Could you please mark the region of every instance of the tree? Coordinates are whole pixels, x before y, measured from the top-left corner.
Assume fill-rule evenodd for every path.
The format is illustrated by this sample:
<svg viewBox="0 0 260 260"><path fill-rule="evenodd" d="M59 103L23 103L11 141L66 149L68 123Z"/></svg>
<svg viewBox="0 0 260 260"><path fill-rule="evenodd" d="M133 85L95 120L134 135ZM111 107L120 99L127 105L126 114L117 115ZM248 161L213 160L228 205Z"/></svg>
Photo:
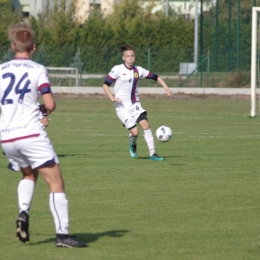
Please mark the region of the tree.
<svg viewBox="0 0 260 260"><path fill-rule="evenodd" d="M2 56L2 59L0 59L0 63L3 63L9 61L13 59L15 53L14 52L10 47L5 54L4 52L3 58Z"/></svg>
<svg viewBox="0 0 260 260"><path fill-rule="evenodd" d="M2 0L0 3L0 22L1 20L0 27L0 46L2 46L2 48L0 48L0 57L7 51L10 45L10 42L8 38L8 28L13 24L19 21L20 21L21 15L21 14L18 9L16 12L13 8L12 3L11 1L4 1Z"/></svg>

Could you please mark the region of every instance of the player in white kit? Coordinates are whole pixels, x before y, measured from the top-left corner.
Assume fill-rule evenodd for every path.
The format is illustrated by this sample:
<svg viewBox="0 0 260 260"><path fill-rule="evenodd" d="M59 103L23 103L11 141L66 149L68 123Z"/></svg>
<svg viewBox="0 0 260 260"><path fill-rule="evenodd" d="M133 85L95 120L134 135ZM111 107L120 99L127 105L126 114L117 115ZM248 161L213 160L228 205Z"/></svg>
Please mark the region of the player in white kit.
<svg viewBox="0 0 260 260"><path fill-rule="evenodd" d="M151 160L158 161L164 160L164 158L159 156L155 153L155 146L152 131L147 118L147 113L139 101L138 86L138 80L141 78L151 79L156 81L165 89L167 96L171 96L172 92L161 77L139 66L135 65L135 54L134 49L130 46L126 45L121 47L122 57L124 64L114 66L106 77L103 86L105 92L112 102L115 102L116 111L117 115L123 124L129 131L129 153L132 158L137 158L137 138L139 134L138 128L136 124L137 123L142 127L144 134L144 138L148 147ZM110 91L109 87L114 81L114 96Z"/></svg>
<svg viewBox="0 0 260 260"><path fill-rule="evenodd" d="M14 59L0 65L0 103L1 111L0 136L2 148L8 160L21 169L22 179L19 183L17 190L18 194L19 216L16 221L16 234L18 239L24 243L29 242L29 213L37 178L38 170L49 187L50 193L49 199L51 212L53 216L56 232L56 246L69 247L86 247L87 245L76 240L69 235L69 225L68 202L64 189L64 184L58 159L51 142L41 124L39 119L40 115L40 109L46 111L48 116L55 109L56 105L51 90L47 71L45 67L29 59L35 49L35 45L34 32L31 28L29 22L21 22L11 27L9 31L9 37L11 41L11 46L15 53ZM40 92L44 104L39 109L38 96Z"/></svg>

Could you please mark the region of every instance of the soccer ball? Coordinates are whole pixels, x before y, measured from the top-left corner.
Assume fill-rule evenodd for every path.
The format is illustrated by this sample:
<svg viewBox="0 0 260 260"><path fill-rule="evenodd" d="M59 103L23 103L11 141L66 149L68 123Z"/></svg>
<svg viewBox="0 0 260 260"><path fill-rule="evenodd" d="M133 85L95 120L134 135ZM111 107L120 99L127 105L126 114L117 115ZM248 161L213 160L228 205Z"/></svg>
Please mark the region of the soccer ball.
<svg viewBox="0 0 260 260"><path fill-rule="evenodd" d="M170 127L166 126L160 126L156 131L156 136L159 141L165 142L169 141L172 137L172 129L171 131Z"/></svg>

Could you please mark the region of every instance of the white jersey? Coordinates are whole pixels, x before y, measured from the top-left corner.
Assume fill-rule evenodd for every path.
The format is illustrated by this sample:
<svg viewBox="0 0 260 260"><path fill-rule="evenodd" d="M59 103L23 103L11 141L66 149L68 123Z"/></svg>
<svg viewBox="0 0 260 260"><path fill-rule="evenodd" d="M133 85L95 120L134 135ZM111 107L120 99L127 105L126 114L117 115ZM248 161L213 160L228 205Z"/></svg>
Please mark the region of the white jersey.
<svg viewBox="0 0 260 260"><path fill-rule="evenodd" d="M122 101L121 105L120 103L116 103L116 107L122 105L126 108L130 108L134 103L139 102L138 83L139 78L145 78L149 79L153 77L153 73L152 73L145 69L139 66L134 65L134 67L132 68L127 68L124 63L120 65L117 65L113 67L111 71L106 77L106 82L110 84L116 81L114 87L114 94L115 98L120 98Z"/></svg>
<svg viewBox="0 0 260 260"><path fill-rule="evenodd" d="M41 127L39 120L40 113L38 99L38 93L44 94L45 93L51 93L50 84L47 71L45 67L31 60L22 58L22 59L16 58L0 65L0 97L1 117L0 132L1 142L10 142L30 137L39 135Z"/></svg>

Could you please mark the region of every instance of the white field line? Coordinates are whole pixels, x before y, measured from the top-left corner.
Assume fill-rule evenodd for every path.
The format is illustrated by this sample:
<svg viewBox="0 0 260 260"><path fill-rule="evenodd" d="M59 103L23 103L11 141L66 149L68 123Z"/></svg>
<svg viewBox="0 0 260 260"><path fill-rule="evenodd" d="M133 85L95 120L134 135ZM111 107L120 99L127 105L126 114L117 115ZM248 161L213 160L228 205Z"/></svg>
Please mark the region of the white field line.
<svg viewBox="0 0 260 260"><path fill-rule="evenodd" d="M246 135L242 134L220 134L216 133L216 134L209 133L189 134L181 132L173 132L173 138L174 140L175 136L186 138L190 138L194 139L198 138L207 139L205 138L213 139L211 138L231 139L245 139L256 138L260 138L260 135L256 135L250 134ZM124 136L127 138L128 136L127 131L126 134L121 134L97 133L92 132L92 130L90 129L79 130L75 129L76 130L70 130L70 132L68 133L63 132L63 135L70 136L70 135L74 135L74 132L77 135L86 135L86 131L87 132L87 136L114 136L116 135L121 137ZM143 136L142 132L141 134L140 132L140 136ZM155 133L154 136L155 138Z"/></svg>
<svg viewBox="0 0 260 260"><path fill-rule="evenodd" d="M215 116L209 115L211 116L205 116L201 117L197 116L177 116L173 115L169 116L164 115L156 116L152 115L148 117L151 118L168 118L193 119L223 119L227 117L225 116L240 117L248 117L248 115L241 115L233 114L235 115L230 115L218 116L220 115ZM115 114L102 114L104 115L98 114L89 114L87 113L83 115L85 116L79 115L76 117L114 117L117 115ZM66 113L67 116L69 116L69 113ZM74 116L75 118L75 115L73 115ZM63 112L62 114L64 114Z"/></svg>
<svg viewBox="0 0 260 260"><path fill-rule="evenodd" d="M248 125L248 123L247 122L243 123L239 122L238 123L234 122L230 123L225 123L225 125ZM101 122L106 123L119 123L120 125L120 121L116 120L104 120ZM92 120L84 119L81 121L91 123L95 123L96 121L97 120ZM175 121L171 123L174 125L179 124L183 124L183 122L182 122ZM260 122L256 123L250 123L250 125L260 125ZM71 122L75 119L67 119L67 121ZM77 122L78 122L78 120L74 120ZM223 119L221 118L217 118L218 119ZM207 124L207 122L202 122L205 123ZM216 119L216 118L212 118L212 119ZM78 116L77 119L79 118ZM204 118L203 119L204 121Z"/></svg>

